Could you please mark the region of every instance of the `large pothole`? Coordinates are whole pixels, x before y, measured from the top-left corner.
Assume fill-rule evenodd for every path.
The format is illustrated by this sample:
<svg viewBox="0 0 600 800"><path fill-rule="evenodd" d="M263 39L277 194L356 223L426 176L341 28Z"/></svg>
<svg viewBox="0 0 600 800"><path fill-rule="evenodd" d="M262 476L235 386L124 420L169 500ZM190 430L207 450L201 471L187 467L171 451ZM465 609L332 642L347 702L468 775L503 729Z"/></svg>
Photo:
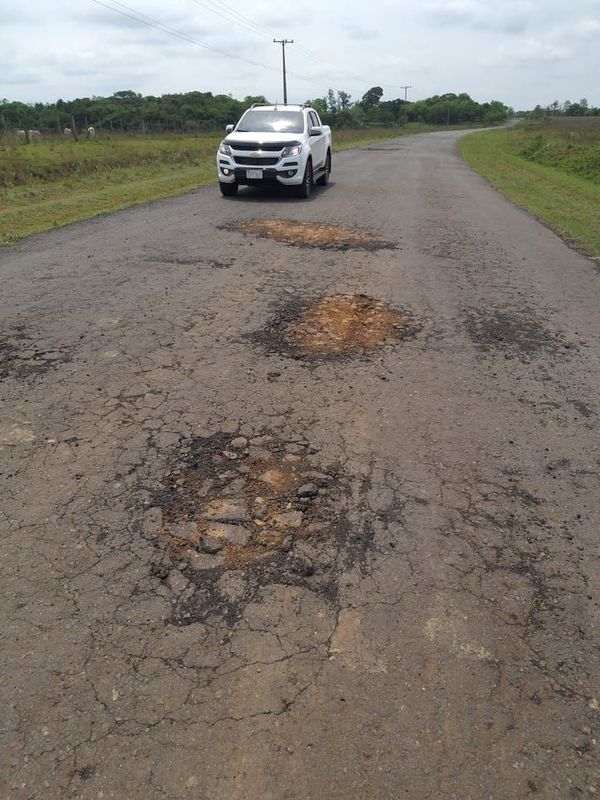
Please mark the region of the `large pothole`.
<svg viewBox="0 0 600 800"><path fill-rule="evenodd" d="M383 302L360 294L356 295L335 295L308 302L295 301L280 309L263 329L252 335L252 339L269 351L300 358L312 359L335 358L365 354L381 346L413 337L421 329L411 312L394 309Z"/></svg>
<svg viewBox="0 0 600 800"><path fill-rule="evenodd" d="M290 245L323 249L339 250L358 249L366 250L389 249L397 248L397 244L385 240L368 231L353 227L349 227L331 224L307 222L290 219L251 219L253 220L237 221L224 226L227 229L270 239Z"/></svg>
<svg viewBox="0 0 600 800"><path fill-rule="evenodd" d="M214 611L235 616L241 604L245 604L260 586L271 583L302 585L309 582L311 590L333 595L337 584L337 570L345 560L360 558L365 551L364 532L352 532L345 519L344 500L349 482L331 469L322 472L315 462L316 454L303 437L285 440L266 434L249 439L217 433L211 437L182 440L158 489L153 490L152 506L146 513L144 528L146 535L152 534L160 554L153 567L154 574L175 586L179 598L173 621L180 625L205 617Z"/></svg>

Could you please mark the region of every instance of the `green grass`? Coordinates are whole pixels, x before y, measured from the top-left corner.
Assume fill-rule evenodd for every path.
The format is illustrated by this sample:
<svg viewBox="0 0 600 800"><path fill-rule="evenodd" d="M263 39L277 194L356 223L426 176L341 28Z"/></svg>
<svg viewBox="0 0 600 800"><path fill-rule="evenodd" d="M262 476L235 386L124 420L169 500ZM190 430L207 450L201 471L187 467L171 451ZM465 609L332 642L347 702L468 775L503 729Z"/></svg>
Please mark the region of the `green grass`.
<svg viewBox="0 0 600 800"><path fill-rule="evenodd" d="M137 204L177 195L216 182L215 165L216 150L222 134L207 134L200 136L171 136L139 138L117 136L93 141L46 141L29 145L0 142L0 244L7 244L27 236ZM338 151L396 137L436 129L416 123L395 129L345 129L334 131L334 149Z"/></svg>
<svg viewBox="0 0 600 800"><path fill-rule="evenodd" d="M467 163L507 197L530 212L554 230L569 243L594 258L600 258L600 127L588 124L584 117L583 122L573 121L573 125L539 124L474 134L463 138L459 145L461 153Z"/></svg>

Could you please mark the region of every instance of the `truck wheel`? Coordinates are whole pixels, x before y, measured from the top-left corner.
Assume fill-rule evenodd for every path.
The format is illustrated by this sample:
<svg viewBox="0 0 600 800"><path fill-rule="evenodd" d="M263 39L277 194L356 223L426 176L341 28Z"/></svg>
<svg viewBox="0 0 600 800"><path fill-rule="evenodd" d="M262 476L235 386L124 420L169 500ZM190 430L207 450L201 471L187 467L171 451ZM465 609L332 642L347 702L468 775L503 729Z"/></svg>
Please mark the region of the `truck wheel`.
<svg viewBox="0 0 600 800"><path fill-rule="evenodd" d="M329 182L329 177L331 172L332 162L331 153L332 152L328 151L326 160L325 169L324 173L317 179L316 183L320 186L327 186Z"/></svg>
<svg viewBox="0 0 600 800"><path fill-rule="evenodd" d="M239 186L237 183L231 183L219 182L220 190L223 196L228 197L234 196L237 194Z"/></svg>
<svg viewBox="0 0 600 800"><path fill-rule="evenodd" d="M312 162L310 158L307 163L302 184L297 188L297 196L305 199L309 198L311 194L313 186L313 177Z"/></svg>

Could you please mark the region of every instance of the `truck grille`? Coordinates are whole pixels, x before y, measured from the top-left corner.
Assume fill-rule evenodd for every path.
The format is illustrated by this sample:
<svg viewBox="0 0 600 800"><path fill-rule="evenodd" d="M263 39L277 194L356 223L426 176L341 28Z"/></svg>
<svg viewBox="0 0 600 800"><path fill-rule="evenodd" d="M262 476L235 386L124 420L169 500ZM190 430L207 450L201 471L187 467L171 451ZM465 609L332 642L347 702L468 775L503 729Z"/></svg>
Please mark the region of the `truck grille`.
<svg viewBox="0 0 600 800"><path fill-rule="evenodd" d="M242 165L265 166L271 166L277 164L279 158L275 158L271 157L262 158L239 156L235 156L235 163Z"/></svg>

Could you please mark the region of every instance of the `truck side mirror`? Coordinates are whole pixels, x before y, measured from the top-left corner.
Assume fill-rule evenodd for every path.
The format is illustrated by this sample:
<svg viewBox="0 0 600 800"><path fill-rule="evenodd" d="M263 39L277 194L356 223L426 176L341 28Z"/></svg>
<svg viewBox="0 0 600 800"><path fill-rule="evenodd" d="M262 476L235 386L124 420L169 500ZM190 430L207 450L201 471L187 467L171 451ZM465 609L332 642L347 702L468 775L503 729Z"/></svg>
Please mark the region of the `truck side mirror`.
<svg viewBox="0 0 600 800"><path fill-rule="evenodd" d="M310 130L310 134L308 134L312 137L314 136L318 136L322 135L323 131L321 127L311 127Z"/></svg>
<svg viewBox="0 0 600 800"><path fill-rule="evenodd" d="M229 125L226 125L225 130L226 134L229 134L233 132L235 128L235 125L231 124L227 124Z"/></svg>

